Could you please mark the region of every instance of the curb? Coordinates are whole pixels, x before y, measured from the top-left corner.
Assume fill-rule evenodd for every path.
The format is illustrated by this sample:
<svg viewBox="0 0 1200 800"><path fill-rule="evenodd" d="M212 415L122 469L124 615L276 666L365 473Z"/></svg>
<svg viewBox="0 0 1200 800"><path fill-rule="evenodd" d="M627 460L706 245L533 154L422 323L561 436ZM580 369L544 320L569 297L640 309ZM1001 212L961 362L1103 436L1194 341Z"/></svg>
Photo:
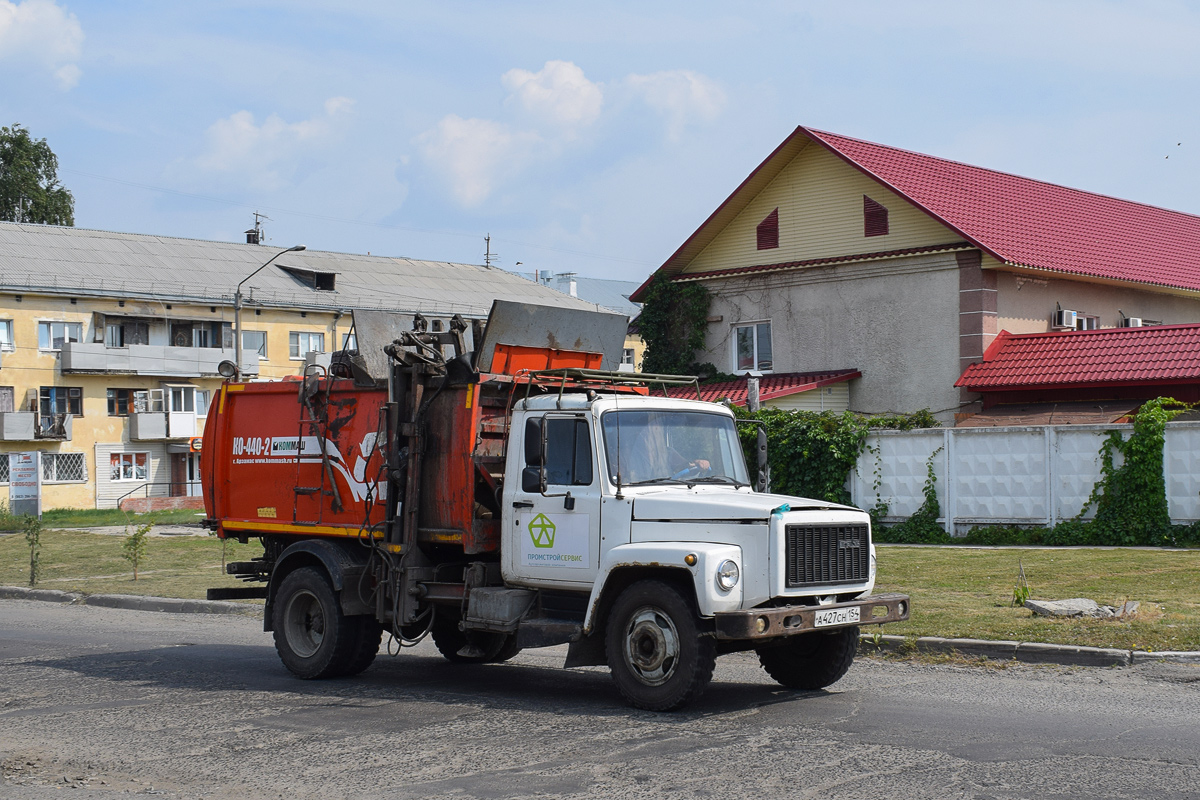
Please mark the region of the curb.
<svg viewBox="0 0 1200 800"><path fill-rule="evenodd" d="M862 634L859 643L859 655L911 652L964 655L1000 661L1015 660L1027 663L1109 667L1163 662L1200 664L1200 651L1167 651L1151 652L1040 643L930 637L911 638L894 635L875 636ZM215 601L112 594L85 595L54 590L19 587L0 586L0 599L30 600L131 610L177 613L198 613L251 616L262 616L262 607L227 601Z"/></svg>
<svg viewBox="0 0 1200 800"><path fill-rule="evenodd" d="M1147 652L1117 649L1025 642L927 637L911 638L893 635L881 635L877 641L873 636L863 634L860 638L859 654L864 655L911 652L966 655L1000 661L1013 660L1029 663L1054 664L1069 666L1125 666L1153 662L1167 662L1200 664L1200 652L1176 651Z"/></svg>
<svg viewBox="0 0 1200 800"><path fill-rule="evenodd" d="M177 613L197 613L250 616L262 616L262 607L227 601L213 601L129 595L109 594L86 595L53 590L0 586L0 599L33 600L131 610Z"/></svg>

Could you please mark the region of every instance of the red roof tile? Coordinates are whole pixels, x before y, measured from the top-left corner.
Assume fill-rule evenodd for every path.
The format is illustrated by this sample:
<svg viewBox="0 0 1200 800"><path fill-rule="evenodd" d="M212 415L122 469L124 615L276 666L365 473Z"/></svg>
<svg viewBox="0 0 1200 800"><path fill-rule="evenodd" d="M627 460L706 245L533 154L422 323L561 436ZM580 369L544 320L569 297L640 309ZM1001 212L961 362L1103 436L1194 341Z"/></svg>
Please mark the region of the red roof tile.
<svg viewBox="0 0 1200 800"><path fill-rule="evenodd" d="M1087 276L1200 290L1200 217L1100 195L829 133L801 128L808 136L921 207L1007 263Z"/></svg>
<svg viewBox="0 0 1200 800"><path fill-rule="evenodd" d="M793 373L772 373L763 375L760 381L760 402L765 402L778 398L861 377L861 371L850 369L819 372ZM727 398L735 405L744 406L748 399L747 379L743 376L737 380L710 384L700 385L700 396L702 400L714 402ZM687 399L695 399L695 387L685 386L667 389L670 396Z"/></svg>
<svg viewBox="0 0 1200 800"><path fill-rule="evenodd" d="M980 392L1049 387L1107 386L1194 383L1200 381L1200 324L1013 335L1004 330L984 354L983 361L969 366L955 384Z"/></svg>
<svg viewBox="0 0 1200 800"><path fill-rule="evenodd" d="M657 271L675 276L812 140L864 173L888 187L999 260L1012 265L1095 278L1149 284L1200 291L1200 217L1074 189L800 126L760 164ZM649 278L630 298L640 300Z"/></svg>

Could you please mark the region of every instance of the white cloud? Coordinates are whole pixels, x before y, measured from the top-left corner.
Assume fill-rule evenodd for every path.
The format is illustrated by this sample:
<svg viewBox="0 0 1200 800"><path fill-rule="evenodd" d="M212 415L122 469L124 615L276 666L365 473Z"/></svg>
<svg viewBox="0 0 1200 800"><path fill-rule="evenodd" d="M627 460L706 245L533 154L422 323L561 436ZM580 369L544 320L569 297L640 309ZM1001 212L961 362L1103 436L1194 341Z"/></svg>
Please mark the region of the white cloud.
<svg viewBox="0 0 1200 800"><path fill-rule="evenodd" d="M272 190L282 186L301 158L329 145L337 139L339 125L353 107L355 101L344 97L333 97L324 102L324 113L307 120L291 123L286 122L276 114L271 114L259 125L250 111L243 110L212 123L207 132L207 149L195 160L194 165L204 172L234 174L256 188Z"/></svg>
<svg viewBox="0 0 1200 800"><path fill-rule="evenodd" d="M571 62L552 60L546 62L542 69L535 73L521 69L512 69L502 76L503 85L512 92L512 96L528 111L539 118L567 128L585 127L595 122L599 116L604 100L602 86L588 80L581 68Z"/></svg>
<svg viewBox="0 0 1200 800"><path fill-rule="evenodd" d="M19 3L0 0L0 61L38 65L53 75L61 89L66 90L76 85L82 72L75 63L80 57L84 35L77 18L50 0L25 0ZM11 68L4 71L11 74Z"/></svg>
<svg viewBox="0 0 1200 800"><path fill-rule="evenodd" d="M679 140L685 127L693 121L710 122L719 116L726 103L726 96L718 84L703 75L687 70L673 70L644 75L631 74L626 80L632 89L641 96L648 105L666 118L668 123L668 138L673 141Z"/></svg>
<svg viewBox="0 0 1200 800"><path fill-rule="evenodd" d="M540 139L535 132L515 131L503 124L492 120L474 118L466 119L452 114L443 118L434 129L423 134L417 140L426 159L449 177L453 194L462 205L469 207L478 205L490 195L499 181L518 172L529 160Z"/></svg>

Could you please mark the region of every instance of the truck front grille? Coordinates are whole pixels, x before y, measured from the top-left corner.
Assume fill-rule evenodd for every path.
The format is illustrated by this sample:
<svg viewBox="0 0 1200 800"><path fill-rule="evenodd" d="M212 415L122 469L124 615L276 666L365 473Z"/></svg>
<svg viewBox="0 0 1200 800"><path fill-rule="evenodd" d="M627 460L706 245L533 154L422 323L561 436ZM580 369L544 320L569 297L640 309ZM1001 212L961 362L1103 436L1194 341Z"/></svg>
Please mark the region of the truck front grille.
<svg viewBox="0 0 1200 800"><path fill-rule="evenodd" d="M785 529L786 543L786 588L865 582L869 577L869 527L864 525L823 525L819 526L787 525Z"/></svg>

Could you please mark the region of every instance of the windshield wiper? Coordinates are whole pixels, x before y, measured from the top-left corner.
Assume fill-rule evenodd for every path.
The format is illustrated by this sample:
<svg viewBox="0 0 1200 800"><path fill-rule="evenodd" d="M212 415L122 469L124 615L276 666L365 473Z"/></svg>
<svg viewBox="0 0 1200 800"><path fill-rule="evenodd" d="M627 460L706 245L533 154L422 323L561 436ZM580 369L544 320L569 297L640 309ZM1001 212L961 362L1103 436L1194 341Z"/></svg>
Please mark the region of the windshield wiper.
<svg viewBox="0 0 1200 800"><path fill-rule="evenodd" d="M686 483L693 484L709 483L730 484L737 486L750 486L749 483L742 482L729 476L721 475L715 475L689 479Z"/></svg>
<svg viewBox="0 0 1200 800"><path fill-rule="evenodd" d="M672 484L685 484L690 482L682 479L667 477L657 477L633 482L628 482L623 485L628 486L634 486L669 483Z"/></svg>

